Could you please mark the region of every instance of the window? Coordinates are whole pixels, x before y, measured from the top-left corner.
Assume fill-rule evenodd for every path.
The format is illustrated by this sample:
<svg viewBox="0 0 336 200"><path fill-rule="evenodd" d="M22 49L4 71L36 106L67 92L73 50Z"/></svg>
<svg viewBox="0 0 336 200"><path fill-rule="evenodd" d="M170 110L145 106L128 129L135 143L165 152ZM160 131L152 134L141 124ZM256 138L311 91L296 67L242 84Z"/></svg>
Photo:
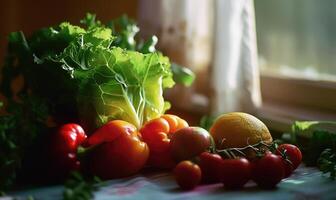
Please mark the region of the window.
<svg viewBox="0 0 336 200"><path fill-rule="evenodd" d="M336 28L335 24L336 20L336 1L330 0L326 0L322 2L313 0L298 0L294 1L290 0L255 0L256 25L259 56L259 63L261 74L261 86L264 105L260 113L265 113L264 118L271 118L275 121L280 121L283 123L288 123L294 119L301 120L312 120L316 119L320 120L324 119L329 120L336 119Z"/></svg>
<svg viewBox="0 0 336 200"><path fill-rule="evenodd" d="M269 125L278 123L279 128L290 124L295 120L325 120L336 119L336 65L336 29L333 24L336 20L336 0L327 0L320 2L313 0L254 0L246 1L226 0L206 1L184 0L173 0L164 3L153 0L142 0L143 4L140 10L140 25L150 34L157 34L160 39L158 48L174 62L190 67L197 74L197 78L193 86L189 88L177 87L166 93L173 105L189 112L214 114L234 111L241 111L256 114L265 121L270 121ZM259 77L261 86L262 104L260 102ZM257 33L257 46L255 40L255 33ZM255 62L259 58L259 64ZM258 45L258 56L256 51Z"/></svg>

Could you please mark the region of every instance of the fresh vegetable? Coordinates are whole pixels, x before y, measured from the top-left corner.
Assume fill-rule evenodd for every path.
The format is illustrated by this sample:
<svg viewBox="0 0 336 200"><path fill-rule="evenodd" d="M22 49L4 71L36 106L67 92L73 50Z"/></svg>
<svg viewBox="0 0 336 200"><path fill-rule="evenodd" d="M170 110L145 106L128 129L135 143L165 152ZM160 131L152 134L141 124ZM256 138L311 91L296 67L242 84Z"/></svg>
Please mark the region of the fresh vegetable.
<svg viewBox="0 0 336 200"><path fill-rule="evenodd" d="M36 31L30 36L26 37L23 32L15 32L10 34L8 38L8 50L1 75L0 92L6 99L2 113L6 113L6 116L0 116L0 189L7 188L15 182L18 173L25 174L25 161L38 164L34 160L27 157L33 147L42 152L43 150L37 148L37 142L43 138L48 138L49 128L72 122L80 124L89 134L98 127L113 119L122 119L130 122L139 128L146 122L161 115L170 105L163 100L162 93L164 88L172 87L174 83L173 78L183 84L190 84L190 73L176 73L171 69L168 59L154 49L158 39L154 36L145 41L136 41L136 34L139 30L133 21L124 16L118 19L105 24L97 20L95 15L89 13L82 21L83 27L76 26L65 22L57 26L44 28ZM22 80L22 84L12 84L17 80Z"/></svg>
<svg viewBox="0 0 336 200"><path fill-rule="evenodd" d="M45 124L47 117L48 110L45 104L41 99L29 97L25 97L23 103L9 102L7 104L7 110L13 115L8 115L0 116L0 191L9 189L14 184L18 177L18 174L26 170L21 167L25 163L23 158L27 156L27 149L32 150L37 139L49 132Z"/></svg>
<svg viewBox="0 0 336 200"><path fill-rule="evenodd" d="M331 149L325 149L321 154L318 160L318 166L321 171L325 174L329 173L330 178L334 180L336 176L336 152Z"/></svg>
<svg viewBox="0 0 336 200"><path fill-rule="evenodd" d="M278 146L277 142L272 142L274 143L269 144L262 142L260 142L253 145L249 145L241 148L231 148L223 149L219 150L215 149L215 152L222 156L225 159L233 159L237 157L244 157L252 161L257 161L265 155L273 153L281 158L282 164L284 171L284 178L289 177L295 169L293 164L290 159L290 155L294 163L300 163L301 155L300 150L296 146L289 144L285 144ZM290 149L287 154L286 148Z"/></svg>
<svg viewBox="0 0 336 200"><path fill-rule="evenodd" d="M61 126L51 139L51 148L50 146L52 165L52 169L55 170L54 174L64 176L68 175L71 171L75 170L79 170L80 166L80 162L77 158L77 150L79 146L86 140L87 136L81 126L73 123L69 123Z"/></svg>
<svg viewBox="0 0 336 200"><path fill-rule="evenodd" d="M264 188L268 189L273 188L284 178L284 174L283 161L281 157L277 155L270 153L266 153L265 155L256 161L252 164L252 177L255 182L262 188Z"/></svg>
<svg viewBox="0 0 336 200"><path fill-rule="evenodd" d="M285 178L290 177L294 170L295 170L291 161L285 157L282 157L282 161L284 170L284 177L282 178Z"/></svg>
<svg viewBox="0 0 336 200"><path fill-rule="evenodd" d="M42 29L34 33L32 37L27 38L21 33L12 33L9 38L10 54L3 71L4 78L1 89L7 98L11 98L15 95L11 92L10 84L13 79L19 75L23 76L25 81L21 93L35 95L47 100L51 116L55 118L56 122L62 123L70 121L81 122L89 131L113 119L120 119L128 121L139 128L147 121L160 116L168 108L168 104L164 103L162 95L163 89L174 85L169 60L160 53L147 50L147 43L140 49L136 48L132 42L138 29L133 22L129 21L124 17L120 21L112 22L107 26L96 20L94 15L88 15L82 22L86 27L85 29L65 22L58 26ZM115 28L115 24L120 24L119 29ZM115 37L111 27L117 32ZM133 50L143 50L144 54Z"/></svg>
<svg viewBox="0 0 336 200"><path fill-rule="evenodd" d="M235 189L243 187L251 178L251 166L249 161L245 158L236 158L234 159L224 159L222 163L222 173L221 177L225 187L228 188Z"/></svg>
<svg viewBox="0 0 336 200"><path fill-rule="evenodd" d="M68 68L69 72L78 83L78 102L82 102L84 107L94 108L90 116L95 116L94 113L99 113L96 119L83 119L82 123L89 124L93 121L99 122L97 125L101 125L113 119L117 119L124 120L135 125L138 129L147 121L160 116L167 108L162 95L163 88L170 87L174 84L169 67L168 59L157 53L147 54L123 50L119 48L111 48L108 46L98 46L92 49L90 42L86 43L84 40L80 43L75 43L67 49L60 55L56 59ZM70 63L81 63L81 59L85 60L82 66L68 64ZM73 55L86 55L84 59ZM87 117L88 112L84 110L85 114Z"/></svg>
<svg viewBox="0 0 336 200"><path fill-rule="evenodd" d="M166 114L158 118L152 120L148 122L142 127L140 131L142 135L143 140L148 144L150 150L149 163L152 166L160 168L173 168L176 164L171 155L171 142L170 138L174 135L176 131L182 128L188 127L188 123L184 120L174 115Z"/></svg>
<svg viewBox="0 0 336 200"><path fill-rule="evenodd" d="M187 127L179 130L174 133L171 138L171 152L173 157L176 161L180 161L190 159L200 154L210 148L211 142L211 137L209 133L205 129L198 127Z"/></svg>
<svg viewBox="0 0 336 200"><path fill-rule="evenodd" d="M137 34L140 30L139 28L133 20L129 18L125 15L124 15L119 18L111 21L107 23L107 26L112 29L112 32L115 37L114 41L112 42L112 46L116 46L120 47L124 49L133 50L146 54L149 53L153 53L157 51L155 47L158 42L158 38L154 35L149 37L147 41L143 41L141 38L138 40ZM181 84L185 86L190 86L195 79L195 74L188 68L182 66L172 62L171 69L173 74L173 78L175 82ZM89 25L89 27L96 26L97 22L101 24L100 22L95 20L95 15L88 14L84 20L82 20L83 24Z"/></svg>
<svg viewBox="0 0 336 200"><path fill-rule="evenodd" d="M302 150L303 158L302 158L304 163L309 166L316 166L324 173L329 175L331 179L334 179L335 177L336 162L334 158L336 155L336 121L296 121L292 126L292 133L283 133L283 139L288 142L298 145L301 150Z"/></svg>
<svg viewBox="0 0 336 200"><path fill-rule="evenodd" d="M89 148L94 148L90 154L90 158L89 167L92 173L103 179L107 179L123 177L131 175L137 172L143 168L149 156L149 149L146 143L140 140L140 135L135 126L125 121L119 120L114 120L99 128L93 135L88 138L88 142Z"/></svg>
<svg viewBox="0 0 336 200"><path fill-rule="evenodd" d="M190 161L181 161L174 169L174 173L177 184L183 189L186 190L190 190L194 188L200 183L201 179L201 174L202 174L201 170L199 166L195 164Z"/></svg>
<svg viewBox="0 0 336 200"><path fill-rule="evenodd" d="M86 140L87 136L85 132L81 126L77 124L71 123L64 125L60 127L57 133L53 139L54 147L57 148L57 151L64 152L77 152L77 149L79 145L80 145Z"/></svg>
<svg viewBox="0 0 336 200"><path fill-rule="evenodd" d="M303 162L310 166L317 166L317 161L319 157L323 150L327 148L336 149L335 145L336 143L336 122L326 121L298 121L292 124L292 132L283 134L283 139L288 142L297 145L302 150L303 158Z"/></svg>
<svg viewBox="0 0 336 200"><path fill-rule="evenodd" d="M216 144L216 149L235 148L240 148L248 145L252 145L262 141L266 143L272 143L272 137L268 129L264 123L255 117L249 114L245 113L237 112L230 113L224 114L218 117L210 128L210 132Z"/></svg>
<svg viewBox="0 0 336 200"><path fill-rule="evenodd" d="M94 199L94 191L98 190L99 186L103 185L102 184L101 180L97 177L89 178L84 178L81 174L77 172L73 172L66 181L65 183L65 187L63 191L63 200L90 200Z"/></svg>
<svg viewBox="0 0 336 200"><path fill-rule="evenodd" d="M202 182L207 183L217 183L222 181L222 168L223 160L221 156L217 154L213 154L208 152L203 152L203 153L199 155L199 165L201 169L202 173Z"/></svg>
<svg viewBox="0 0 336 200"><path fill-rule="evenodd" d="M302 158L302 154L299 148L294 145L290 144L282 144L277 148L276 153L278 155L280 155L285 154L287 157L291 162L293 166L293 169L295 169L300 165Z"/></svg>

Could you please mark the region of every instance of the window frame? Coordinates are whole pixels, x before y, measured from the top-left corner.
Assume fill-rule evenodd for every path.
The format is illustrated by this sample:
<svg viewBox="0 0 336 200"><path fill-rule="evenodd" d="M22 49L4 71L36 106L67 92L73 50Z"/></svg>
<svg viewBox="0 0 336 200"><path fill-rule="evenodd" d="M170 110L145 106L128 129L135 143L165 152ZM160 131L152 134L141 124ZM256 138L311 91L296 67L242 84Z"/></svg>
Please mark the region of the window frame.
<svg viewBox="0 0 336 200"><path fill-rule="evenodd" d="M284 131L290 131L290 125L297 120L336 120L336 81L315 80L307 79L300 77L290 77L268 72L261 71L260 76L261 93L263 101L262 105L258 110L257 116L264 121L268 125L270 129L283 132Z"/></svg>

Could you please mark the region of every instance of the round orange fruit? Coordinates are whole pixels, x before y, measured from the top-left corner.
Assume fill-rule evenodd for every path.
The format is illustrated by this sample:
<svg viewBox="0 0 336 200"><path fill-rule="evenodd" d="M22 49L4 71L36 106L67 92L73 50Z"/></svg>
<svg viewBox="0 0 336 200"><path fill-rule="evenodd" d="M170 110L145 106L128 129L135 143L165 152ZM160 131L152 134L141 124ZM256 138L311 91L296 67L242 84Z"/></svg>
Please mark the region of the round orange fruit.
<svg viewBox="0 0 336 200"><path fill-rule="evenodd" d="M272 143L272 137L268 129L264 123L257 118L249 114L240 112L233 112L231 113L223 114L216 119L214 123L210 129L210 133L215 141L217 149L232 148L239 148L244 147L248 145L252 145L262 141L266 143Z"/></svg>

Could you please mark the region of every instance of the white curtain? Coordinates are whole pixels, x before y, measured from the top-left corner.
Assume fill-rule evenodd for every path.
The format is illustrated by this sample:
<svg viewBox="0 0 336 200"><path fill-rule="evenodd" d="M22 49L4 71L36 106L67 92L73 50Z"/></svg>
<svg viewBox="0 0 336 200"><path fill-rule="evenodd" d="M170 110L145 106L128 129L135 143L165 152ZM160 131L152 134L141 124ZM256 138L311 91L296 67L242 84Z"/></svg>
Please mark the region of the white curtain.
<svg viewBox="0 0 336 200"><path fill-rule="evenodd" d="M207 84L207 89L206 95L210 101L209 109L212 114L218 114L226 112L237 111L253 112L261 103L259 83L259 75L257 58L255 26L253 0L140 0L139 5L139 22L141 27L143 36L154 34L158 35L159 39L159 48L168 56L177 63L191 67L199 77L198 82L202 85ZM177 88L177 92L181 93L177 99L184 104L195 98L201 96L192 88L187 92L182 88Z"/></svg>
<svg viewBox="0 0 336 200"><path fill-rule="evenodd" d="M212 17L213 7L212 0L140 0L139 9L139 23L144 33L140 33L145 37L155 34L159 36L159 47L175 61L185 65L186 64L195 70L209 64L211 60L212 36Z"/></svg>
<svg viewBox="0 0 336 200"><path fill-rule="evenodd" d="M212 73L212 86L214 90L211 107L212 113L217 114L225 112L237 111L254 112L261 104L261 100L259 78L259 72L257 60L257 55L256 36L253 0L217 0L215 8L216 13L214 53L214 59Z"/></svg>

